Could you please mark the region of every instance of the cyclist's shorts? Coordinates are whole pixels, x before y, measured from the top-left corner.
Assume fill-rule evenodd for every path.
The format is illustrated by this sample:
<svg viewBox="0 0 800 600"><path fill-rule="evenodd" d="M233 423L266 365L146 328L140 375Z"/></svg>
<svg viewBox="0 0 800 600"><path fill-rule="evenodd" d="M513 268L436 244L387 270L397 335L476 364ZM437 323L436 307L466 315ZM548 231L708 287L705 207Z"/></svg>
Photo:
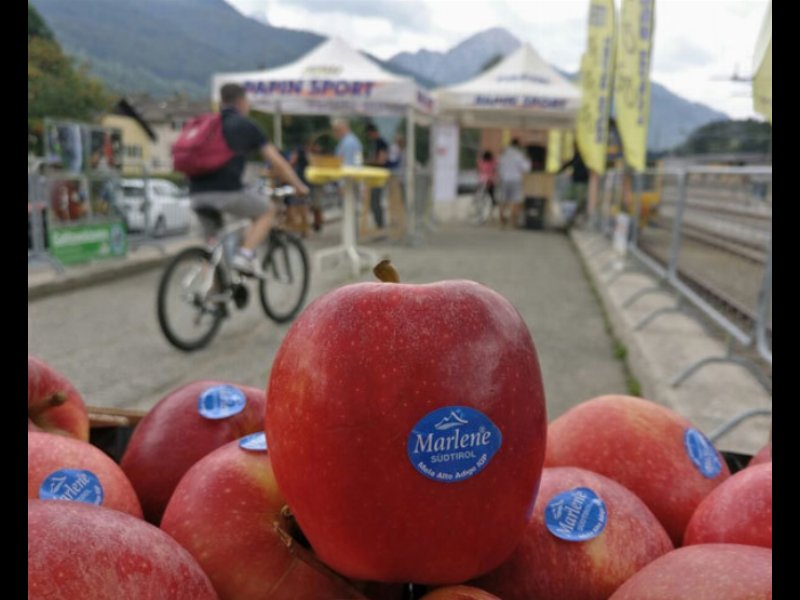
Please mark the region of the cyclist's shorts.
<svg viewBox="0 0 800 600"><path fill-rule="evenodd" d="M521 203L523 199L523 186L521 181L501 181L500 190L498 201L506 203Z"/></svg>
<svg viewBox="0 0 800 600"><path fill-rule="evenodd" d="M236 191L204 192L192 194L191 199L193 209L203 206L213 208L240 218L248 218L255 219L266 213L270 207L270 203L267 197L255 190L244 189Z"/></svg>

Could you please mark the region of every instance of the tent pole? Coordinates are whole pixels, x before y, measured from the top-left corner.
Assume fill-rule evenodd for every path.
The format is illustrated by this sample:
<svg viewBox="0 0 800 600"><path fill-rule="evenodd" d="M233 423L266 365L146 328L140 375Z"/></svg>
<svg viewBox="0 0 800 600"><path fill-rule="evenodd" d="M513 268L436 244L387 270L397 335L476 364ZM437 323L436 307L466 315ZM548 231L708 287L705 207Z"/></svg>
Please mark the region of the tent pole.
<svg viewBox="0 0 800 600"><path fill-rule="evenodd" d="M405 176L405 185L406 203L409 209L410 217L407 221L408 223L407 234L410 239L414 239L418 223L417 218L418 214L415 193L414 168L415 170L415 140L414 111L413 107L406 108L406 132L405 139L406 143Z"/></svg>
<svg viewBox="0 0 800 600"><path fill-rule="evenodd" d="M276 103L276 108L273 114L273 120L274 142L276 147L280 150L282 150L283 143L282 142L282 116L280 102Z"/></svg>

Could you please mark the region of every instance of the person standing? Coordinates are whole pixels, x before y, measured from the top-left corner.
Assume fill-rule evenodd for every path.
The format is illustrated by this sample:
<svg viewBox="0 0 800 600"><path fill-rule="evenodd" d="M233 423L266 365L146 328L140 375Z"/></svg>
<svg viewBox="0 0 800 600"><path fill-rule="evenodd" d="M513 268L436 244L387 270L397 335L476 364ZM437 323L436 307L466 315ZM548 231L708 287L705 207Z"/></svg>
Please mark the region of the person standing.
<svg viewBox="0 0 800 600"><path fill-rule="evenodd" d="M489 194L492 204L493 209L497 204L495 193L497 162L492 152L487 149L478 161L477 165L479 180L480 184L485 186L486 192Z"/></svg>
<svg viewBox="0 0 800 600"><path fill-rule="evenodd" d="M523 200L523 175L531 170L531 162L525 156L521 150L519 140L515 138L507 148L501 154L498 167L500 184L499 204L501 225L504 229L510 219L511 227L516 227ZM510 206L510 218L507 214Z"/></svg>
<svg viewBox="0 0 800 600"><path fill-rule="evenodd" d="M342 118L337 118L332 121L333 134L338 141L335 151L335 155L341 158L343 162L343 166L362 166L363 162L363 148L361 143L357 137L351 132L349 122Z"/></svg>
<svg viewBox="0 0 800 600"><path fill-rule="evenodd" d="M580 216L586 214L587 202L587 193L589 178L589 172L584 162L576 144L575 143L573 158L562 166L556 174L560 174L570 167L572 168L569 197L576 202L575 208L565 224L565 230L568 231L573 227Z"/></svg>
<svg viewBox="0 0 800 600"><path fill-rule="evenodd" d="M369 142L369 147L366 164L372 166L386 168L388 160L388 145L385 140L381 137L377 127L371 123L366 127L366 132ZM374 187L369 190L371 195L370 200L371 209L376 226L379 230L384 228L384 215L382 202L383 194L383 187Z"/></svg>

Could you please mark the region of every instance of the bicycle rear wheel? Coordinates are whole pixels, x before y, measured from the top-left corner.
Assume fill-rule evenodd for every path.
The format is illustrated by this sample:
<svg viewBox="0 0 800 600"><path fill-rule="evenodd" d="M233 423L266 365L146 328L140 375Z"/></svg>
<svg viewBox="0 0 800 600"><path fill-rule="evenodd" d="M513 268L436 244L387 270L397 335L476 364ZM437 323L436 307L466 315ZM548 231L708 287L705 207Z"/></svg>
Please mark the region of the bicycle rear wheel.
<svg viewBox="0 0 800 600"><path fill-rule="evenodd" d="M309 271L307 253L301 240L294 235L284 232L277 232L272 234L269 247L263 262L263 270L266 276L259 283L260 300L264 311L276 323L285 323L291 321L299 312L307 295L309 280Z"/></svg>
<svg viewBox="0 0 800 600"><path fill-rule="evenodd" d="M480 225L485 223L489 218L492 208L491 198L487 189L486 184L480 184L473 196L470 218L473 224Z"/></svg>
<svg viewBox="0 0 800 600"><path fill-rule="evenodd" d="M157 300L158 321L163 334L174 347L187 352L197 350L206 346L217 332L226 311L224 301L220 301L219 296L223 288L218 270L211 263L211 254L206 248L192 247L184 250L174 257L166 267L159 284Z"/></svg>

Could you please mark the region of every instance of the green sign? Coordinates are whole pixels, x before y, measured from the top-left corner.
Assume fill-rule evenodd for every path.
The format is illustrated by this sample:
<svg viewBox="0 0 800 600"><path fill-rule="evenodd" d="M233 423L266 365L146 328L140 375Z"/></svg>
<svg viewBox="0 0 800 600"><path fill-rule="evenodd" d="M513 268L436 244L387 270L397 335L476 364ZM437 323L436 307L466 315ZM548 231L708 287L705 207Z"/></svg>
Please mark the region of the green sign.
<svg viewBox="0 0 800 600"><path fill-rule="evenodd" d="M127 241L125 229L122 221L108 221L104 222L73 225L63 225L52 228L49 232L49 252L57 259L65 264L72 264L90 261L90 260L125 256L127 249Z"/></svg>

